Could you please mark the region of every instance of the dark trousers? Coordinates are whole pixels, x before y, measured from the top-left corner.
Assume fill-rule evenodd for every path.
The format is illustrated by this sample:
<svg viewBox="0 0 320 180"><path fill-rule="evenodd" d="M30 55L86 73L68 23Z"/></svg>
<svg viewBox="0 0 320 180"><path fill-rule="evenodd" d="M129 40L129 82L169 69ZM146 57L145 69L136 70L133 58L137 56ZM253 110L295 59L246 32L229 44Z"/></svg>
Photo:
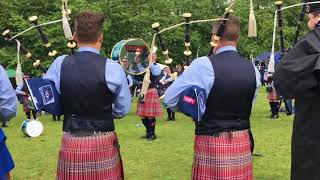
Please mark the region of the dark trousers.
<svg viewBox="0 0 320 180"><path fill-rule="evenodd" d="M168 117L168 120L175 120L175 112L170 109L171 108L166 108Z"/></svg>
<svg viewBox="0 0 320 180"><path fill-rule="evenodd" d="M31 110L33 117L35 120L37 117L37 112L35 110ZM31 114L30 111L27 111L26 113L27 119L30 119L31 118Z"/></svg>
<svg viewBox="0 0 320 180"><path fill-rule="evenodd" d="M272 114L272 116L273 116L277 115L278 117L279 107L279 103L277 102L269 102Z"/></svg>
<svg viewBox="0 0 320 180"><path fill-rule="evenodd" d="M52 115L53 122L54 121L58 121L56 120L60 121L61 119L61 115L55 116L57 115Z"/></svg>
<svg viewBox="0 0 320 180"><path fill-rule="evenodd" d="M149 135L155 135L156 119L154 118L144 118L143 120L142 118L142 123L143 123L146 129L146 133L147 137Z"/></svg>

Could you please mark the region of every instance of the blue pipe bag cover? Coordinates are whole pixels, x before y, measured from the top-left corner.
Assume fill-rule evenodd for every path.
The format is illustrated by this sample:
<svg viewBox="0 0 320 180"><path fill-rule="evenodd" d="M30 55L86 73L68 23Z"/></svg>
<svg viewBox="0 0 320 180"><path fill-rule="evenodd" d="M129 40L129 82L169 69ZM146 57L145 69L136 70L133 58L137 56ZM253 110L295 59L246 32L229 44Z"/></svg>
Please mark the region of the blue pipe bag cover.
<svg viewBox="0 0 320 180"><path fill-rule="evenodd" d="M62 115L62 110L60 100L60 95L57 90L55 86L54 82L51 81L46 79L40 78L32 78L26 81L26 82L33 102L37 110L39 110L47 112L54 115Z"/></svg>
<svg viewBox="0 0 320 180"><path fill-rule="evenodd" d="M1 180L5 179L6 174L7 174L15 167L14 162L11 156L5 143L6 139L6 137L2 129L0 127L0 178Z"/></svg>
<svg viewBox="0 0 320 180"><path fill-rule="evenodd" d="M178 106L179 111L186 115L186 116L190 117L195 120L200 121L202 118L205 112L206 108L206 100L207 98L205 90L197 86L193 86L189 88L188 88L182 92L179 99Z"/></svg>

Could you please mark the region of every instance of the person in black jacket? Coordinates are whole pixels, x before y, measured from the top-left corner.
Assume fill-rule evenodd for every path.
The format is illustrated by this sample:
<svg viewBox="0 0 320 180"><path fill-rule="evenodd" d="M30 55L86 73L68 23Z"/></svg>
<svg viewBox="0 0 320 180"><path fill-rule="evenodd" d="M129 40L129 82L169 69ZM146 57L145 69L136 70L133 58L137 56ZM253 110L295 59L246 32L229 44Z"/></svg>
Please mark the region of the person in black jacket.
<svg viewBox="0 0 320 180"><path fill-rule="evenodd" d="M278 92L287 99L295 98L295 113L292 137L291 158L291 180L302 180L306 179L315 180L320 179L320 172L319 170L320 158L319 154L320 150L320 133L319 129L320 125L319 117L320 103L320 31L319 23L320 11L320 4L311 4L307 6L308 19L308 26L310 30L305 37L301 38L297 44L285 55L278 66L276 66L274 78L274 83ZM311 0L308 2L313 2L316 0Z"/></svg>

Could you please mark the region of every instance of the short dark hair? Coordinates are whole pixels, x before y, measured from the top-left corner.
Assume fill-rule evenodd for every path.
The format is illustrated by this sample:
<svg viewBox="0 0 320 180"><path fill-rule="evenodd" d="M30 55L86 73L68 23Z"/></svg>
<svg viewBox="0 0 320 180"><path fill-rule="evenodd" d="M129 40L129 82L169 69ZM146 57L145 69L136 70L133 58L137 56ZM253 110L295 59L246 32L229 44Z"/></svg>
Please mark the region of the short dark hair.
<svg viewBox="0 0 320 180"><path fill-rule="evenodd" d="M240 18L236 16L230 15L229 14L228 21L227 19L225 30L221 38L221 40L232 41L237 41L240 35ZM217 33L217 32L219 28L222 23L222 20L218 20L220 21L217 21L213 24L212 31L213 34Z"/></svg>
<svg viewBox="0 0 320 180"><path fill-rule="evenodd" d="M320 10L316 11L310 13L313 14L316 18L316 16L320 15Z"/></svg>
<svg viewBox="0 0 320 180"><path fill-rule="evenodd" d="M77 14L77 15L75 19L75 33L77 37L79 42L86 43L94 43L98 41L98 39L102 32L102 27L104 22L104 18L103 14L95 12L89 11L84 11Z"/></svg>

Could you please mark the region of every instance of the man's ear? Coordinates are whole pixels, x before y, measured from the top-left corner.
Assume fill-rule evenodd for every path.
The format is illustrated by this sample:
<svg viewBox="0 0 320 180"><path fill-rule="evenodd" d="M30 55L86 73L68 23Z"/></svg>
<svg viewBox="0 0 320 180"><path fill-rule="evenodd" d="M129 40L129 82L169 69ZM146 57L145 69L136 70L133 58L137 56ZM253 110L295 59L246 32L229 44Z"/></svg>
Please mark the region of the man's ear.
<svg viewBox="0 0 320 180"><path fill-rule="evenodd" d="M73 40L77 42L78 42L78 37L76 33L74 33L73 36Z"/></svg>
<svg viewBox="0 0 320 180"><path fill-rule="evenodd" d="M103 40L103 33L101 33L99 37L98 42L102 44Z"/></svg>

